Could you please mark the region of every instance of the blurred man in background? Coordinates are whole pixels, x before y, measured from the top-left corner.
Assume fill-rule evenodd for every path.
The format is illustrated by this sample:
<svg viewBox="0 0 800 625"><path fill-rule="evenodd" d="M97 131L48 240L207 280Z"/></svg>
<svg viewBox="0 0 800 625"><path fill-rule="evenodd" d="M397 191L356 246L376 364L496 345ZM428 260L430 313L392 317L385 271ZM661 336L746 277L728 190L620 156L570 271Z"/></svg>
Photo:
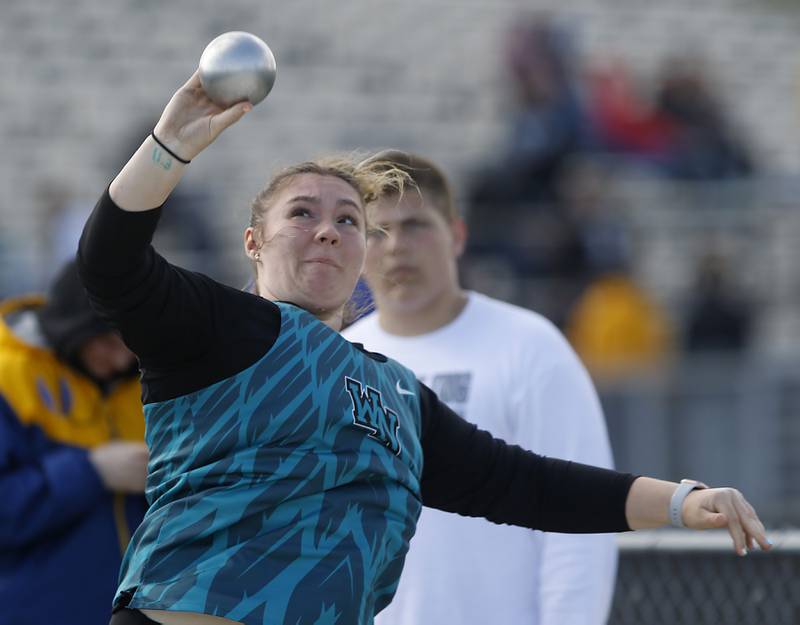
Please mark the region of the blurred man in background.
<svg viewBox="0 0 800 625"><path fill-rule="evenodd" d="M389 150L375 156L407 171L418 188L408 188L403 195L383 199L371 207L375 227L368 244L366 275L378 312L358 321L343 333L349 339L396 359L411 369L460 415L505 440L540 453L608 467L613 463L601 407L588 375L562 335L542 316L460 288L456 264L466 242L466 229L455 208L453 195L442 171L425 158ZM422 513L395 599L375 620L380 625L417 625L421 623L577 625L599 625L606 621L613 593L617 554L613 536L551 534L497 526L481 519L461 517L426 508Z"/></svg>
<svg viewBox="0 0 800 625"><path fill-rule="evenodd" d="M94 313L77 276L76 265L71 261L59 273L46 297L26 297L0 303L0 526L0 624L9 625L105 625L109 618L122 555L145 510L144 491L148 453L143 441L144 425L136 361L119 336Z"/></svg>

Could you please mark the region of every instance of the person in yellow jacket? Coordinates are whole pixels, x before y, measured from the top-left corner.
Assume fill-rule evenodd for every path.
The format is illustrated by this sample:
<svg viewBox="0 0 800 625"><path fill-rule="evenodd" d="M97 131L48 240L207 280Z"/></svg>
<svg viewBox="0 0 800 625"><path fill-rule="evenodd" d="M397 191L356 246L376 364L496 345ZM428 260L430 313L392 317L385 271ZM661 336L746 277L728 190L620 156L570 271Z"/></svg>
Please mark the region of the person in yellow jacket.
<svg viewBox="0 0 800 625"><path fill-rule="evenodd" d="M122 555L147 506L143 496L148 455L144 440L144 424L136 359L117 334L93 311L78 278L74 261L64 266L45 297L23 297L0 302L0 520L0 623L19 625L91 625L108 623Z"/></svg>
<svg viewBox="0 0 800 625"><path fill-rule="evenodd" d="M611 378L645 370L665 364L671 351L671 333L666 316L645 293L623 272L609 272L598 277L585 291L571 313L566 330L568 338L593 375L600 378Z"/></svg>

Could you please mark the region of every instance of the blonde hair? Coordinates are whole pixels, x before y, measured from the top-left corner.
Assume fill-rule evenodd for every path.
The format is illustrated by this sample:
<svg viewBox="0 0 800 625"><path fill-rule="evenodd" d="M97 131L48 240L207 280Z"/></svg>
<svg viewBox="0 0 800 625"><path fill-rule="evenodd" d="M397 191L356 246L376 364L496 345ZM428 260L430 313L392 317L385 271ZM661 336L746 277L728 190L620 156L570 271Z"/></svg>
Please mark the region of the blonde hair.
<svg viewBox="0 0 800 625"><path fill-rule="evenodd" d="M365 162L386 169L397 169L407 174L409 183L449 224L459 216L452 187L444 171L432 161L417 154L394 149L388 149L379 152L368 158Z"/></svg>

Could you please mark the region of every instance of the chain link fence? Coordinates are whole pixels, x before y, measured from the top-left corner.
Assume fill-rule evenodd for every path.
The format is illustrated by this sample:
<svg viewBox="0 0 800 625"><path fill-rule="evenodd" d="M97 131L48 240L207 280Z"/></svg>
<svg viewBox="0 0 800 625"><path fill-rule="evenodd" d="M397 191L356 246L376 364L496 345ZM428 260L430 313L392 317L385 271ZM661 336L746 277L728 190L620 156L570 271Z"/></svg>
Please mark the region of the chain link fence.
<svg viewBox="0 0 800 625"><path fill-rule="evenodd" d="M800 625L800 530L777 531L769 534L775 546L769 554L757 551L745 557L736 556L728 533L712 531L702 533L668 530L633 533L619 536L620 558L615 596L608 625Z"/></svg>

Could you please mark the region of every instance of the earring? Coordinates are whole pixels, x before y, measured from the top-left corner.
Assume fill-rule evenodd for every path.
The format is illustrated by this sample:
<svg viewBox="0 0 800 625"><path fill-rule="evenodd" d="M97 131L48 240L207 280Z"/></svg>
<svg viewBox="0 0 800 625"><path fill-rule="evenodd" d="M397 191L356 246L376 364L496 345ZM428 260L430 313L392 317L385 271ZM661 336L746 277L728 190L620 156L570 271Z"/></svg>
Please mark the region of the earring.
<svg viewBox="0 0 800 625"><path fill-rule="evenodd" d="M257 261L261 260L260 259L260 253L256 252L254 255L254 259Z"/></svg>

